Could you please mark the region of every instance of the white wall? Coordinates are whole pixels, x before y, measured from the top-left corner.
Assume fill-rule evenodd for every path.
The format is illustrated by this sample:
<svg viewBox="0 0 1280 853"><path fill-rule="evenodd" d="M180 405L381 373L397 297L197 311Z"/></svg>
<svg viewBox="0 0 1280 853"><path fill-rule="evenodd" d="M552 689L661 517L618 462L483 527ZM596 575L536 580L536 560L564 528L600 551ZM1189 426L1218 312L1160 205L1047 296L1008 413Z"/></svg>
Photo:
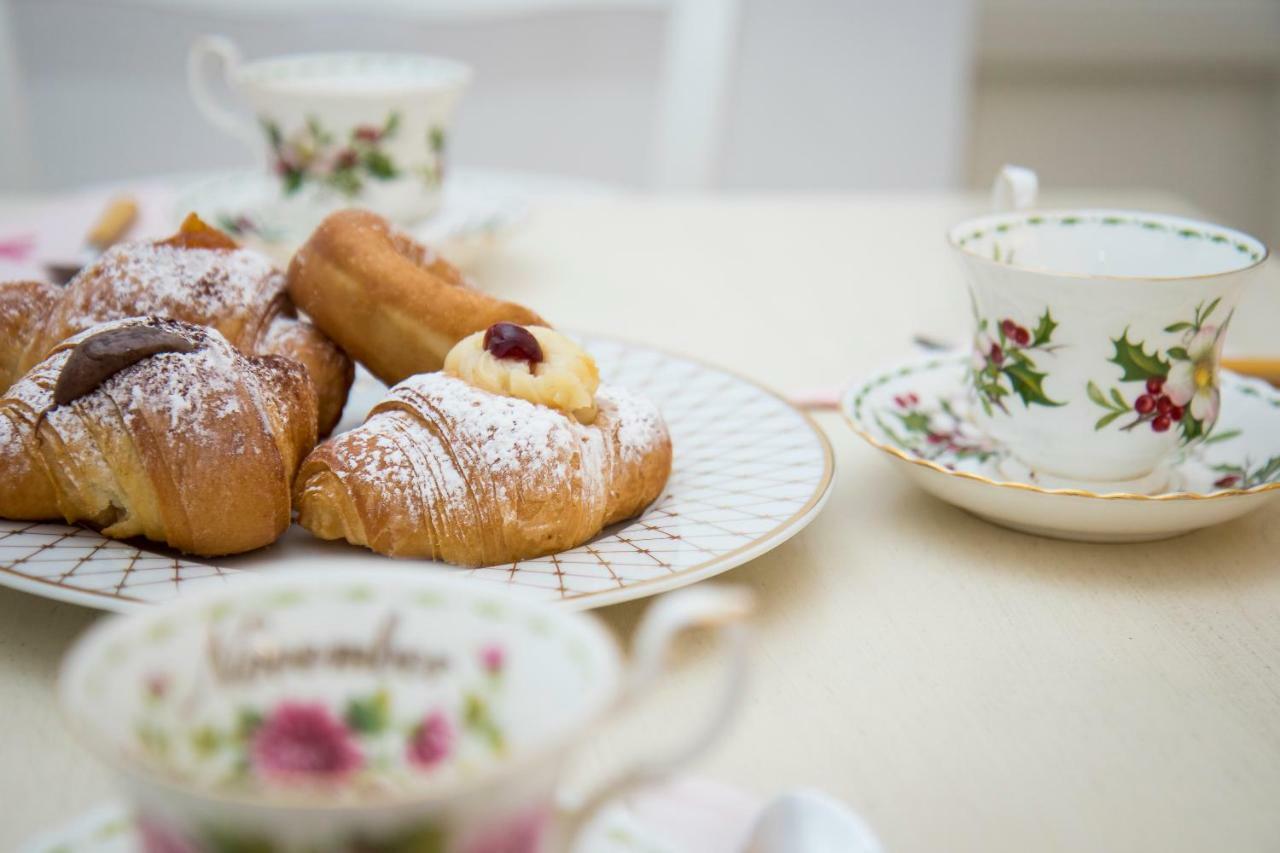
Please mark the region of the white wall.
<svg viewBox="0 0 1280 853"><path fill-rule="evenodd" d="M979 26L977 75L968 170L971 186L986 187L1000 163L1011 160L1038 168L1045 183L1078 187L1149 187L1177 192L1225 223L1249 230L1272 242L1280 242L1280 3L1275 0L985 0Z"/></svg>
<svg viewBox="0 0 1280 853"><path fill-rule="evenodd" d="M40 168L33 181L44 187L72 186L91 180L232 165L245 159L240 149L205 124L185 95L184 59L188 42L203 31L228 33L250 58L288 51L364 47L434 52L471 62L477 69L475 87L463 103L454 140L455 163L564 173L636 186L648 185L663 59L664 19L657 10L628 11L606 2L596 9L449 22L358 13L298 15L295 9L275 17L195 8L158 9L127 0L9 0ZM714 185L735 188L834 188L956 186L964 179L963 130L967 104L973 0L902 0L892 3L827 0L743 0Z"/></svg>

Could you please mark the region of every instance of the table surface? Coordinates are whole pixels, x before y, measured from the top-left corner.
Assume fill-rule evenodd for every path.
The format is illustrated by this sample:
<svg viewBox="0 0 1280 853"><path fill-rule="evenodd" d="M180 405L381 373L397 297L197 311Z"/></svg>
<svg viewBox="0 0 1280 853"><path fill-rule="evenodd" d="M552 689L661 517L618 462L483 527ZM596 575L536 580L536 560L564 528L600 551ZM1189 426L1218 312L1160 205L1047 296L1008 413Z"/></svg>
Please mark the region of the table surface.
<svg viewBox="0 0 1280 853"><path fill-rule="evenodd" d="M751 688L741 713L697 771L766 795L799 786L817 786L847 801L867 818L891 850L1274 850L1280 847L1280 597L1278 504L1229 524L1169 541L1136 545L1089 545L1036 538L992 526L916 490L832 415L819 416L837 454L838 478L825 513L792 541L723 578L753 588L759 600ZM963 286L942 237L945 226L982 208L976 196L857 195L828 197L623 198L543 203L527 226L478 262L473 274L499 295L529 303L560 325L623 336L719 362L782 390L840 384L910 352L913 333L961 341L968 315ZM0 850L112 796L110 777L63 729L52 694L57 663L70 641L98 616L91 611L0 589ZM716 683L715 650L693 640L660 690L588 748L585 771L600 772L675 737ZM1230 349L1253 353L1274 345L1280 270L1273 266L1236 316ZM1050 196L1052 203L1102 203L1187 212L1177 198L1149 193ZM623 637L633 628L646 603L633 601L599 613ZM0 215L21 210L11 198Z"/></svg>

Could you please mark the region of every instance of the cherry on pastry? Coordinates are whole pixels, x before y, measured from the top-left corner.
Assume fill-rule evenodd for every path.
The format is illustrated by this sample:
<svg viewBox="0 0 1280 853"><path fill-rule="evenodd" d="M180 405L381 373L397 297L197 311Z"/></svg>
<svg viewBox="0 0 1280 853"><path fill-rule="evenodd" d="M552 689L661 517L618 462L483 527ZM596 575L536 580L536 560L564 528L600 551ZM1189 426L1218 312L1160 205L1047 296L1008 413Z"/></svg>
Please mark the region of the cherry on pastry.
<svg viewBox="0 0 1280 853"><path fill-rule="evenodd" d="M535 337L525 327L509 322L500 322L492 325L486 330L483 340L483 347L496 358L526 361L531 367L543 361L544 357L541 347Z"/></svg>

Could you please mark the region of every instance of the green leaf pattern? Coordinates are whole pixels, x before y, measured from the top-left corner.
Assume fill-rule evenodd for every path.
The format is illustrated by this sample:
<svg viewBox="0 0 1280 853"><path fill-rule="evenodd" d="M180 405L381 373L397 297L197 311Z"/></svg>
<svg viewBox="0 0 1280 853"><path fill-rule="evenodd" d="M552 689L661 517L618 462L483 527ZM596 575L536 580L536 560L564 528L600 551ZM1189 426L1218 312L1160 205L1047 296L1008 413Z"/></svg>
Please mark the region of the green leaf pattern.
<svg viewBox="0 0 1280 853"><path fill-rule="evenodd" d="M1157 430L1166 429L1176 423L1180 433L1180 442L1184 445L1196 440L1209 438L1213 425L1195 417L1190 408L1176 407L1167 411L1151 408L1150 400L1159 394L1148 389L1162 387L1174 364L1193 361L1188 348L1220 304L1220 297L1195 307L1193 319L1174 322L1164 327L1164 333L1181 335L1181 343L1159 350L1148 350L1146 342L1130 340L1130 331L1127 327L1118 338L1112 339L1114 353L1108 361L1121 369L1120 382L1142 382L1131 403L1120 388L1112 387L1107 395L1092 381L1088 384L1087 393L1090 400L1106 412L1095 422L1094 430L1103 430L1124 417L1131 416L1119 429L1128 431L1147 423ZM1219 337L1224 332L1231 319L1229 315L1216 332Z"/></svg>
<svg viewBox="0 0 1280 853"><path fill-rule="evenodd" d="M261 123L273 154L273 166L285 195L293 195L309 184L326 187L348 198L358 197L369 181L391 181L405 172L385 149L386 143L397 138L401 128L401 115L393 110L380 125L364 124L352 127L342 141L315 116L308 117L303 127L287 135L274 120L263 118ZM425 145L429 157L426 163L413 169L430 187L437 187L443 179L444 129L434 125L429 129Z"/></svg>
<svg viewBox="0 0 1280 853"><path fill-rule="evenodd" d="M979 316L974 346L974 358L969 374L969 381L985 414L991 416L997 411L1008 413L1009 398L1016 396L1027 409L1033 406L1057 407L1064 404L1050 397L1043 386L1049 374L1039 367L1038 360L1042 354L1052 354L1058 347L1052 339L1058 324L1047 307L1031 331L1007 317L994 322Z"/></svg>

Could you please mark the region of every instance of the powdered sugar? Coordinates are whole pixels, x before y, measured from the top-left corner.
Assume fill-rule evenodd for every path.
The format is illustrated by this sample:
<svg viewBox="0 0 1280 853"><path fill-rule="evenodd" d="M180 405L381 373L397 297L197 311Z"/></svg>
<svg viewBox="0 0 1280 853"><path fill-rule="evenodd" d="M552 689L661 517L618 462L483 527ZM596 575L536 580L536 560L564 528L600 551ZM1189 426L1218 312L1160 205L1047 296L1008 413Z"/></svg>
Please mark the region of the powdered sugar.
<svg viewBox="0 0 1280 853"><path fill-rule="evenodd" d="M69 284L66 303L72 312L63 322L79 328L119 316L120 306L127 306L129 315L179 316L191 321L219 319L233 312L260 316L264 305L284 291L285 278L264 255L248 250L218 250L185 248L140 242L120 245L111 249ZM111 281L110 297L103 299L93 281L105 277Z"/></svg>
<svg viewBox="0 0 1280 853"><path fill-rule="evenodd" d="M467 493L488 489L525 495L549 480L559 482L579 474L588 500L605 489L606 453L605 429L615 431L618 453L630 463L653 450L665 437L665 428L655 407L646 400L616 389L601 388L597 395L603 411L600 426L584 425L558 411L517 398L493 394L442 372L414 375L391 389L363 426L339 439L344 445L337 476L353 476L397 493L422 489L428 499L443 498L460 511L467 505ZM485 471L484 482L467 483L462 471Z"/></svg>
<svg viewBox="0 0 1280 853"><path fill-rule="evenodd" d="M68 445L93 443L88 424L108 423L120 416L131 430L143 424L181 434L184 442L225 449L229 439L236 449L240 448L239 425L231 422L241 410L241 396L247 392L250 399L259 400L262 393L251 365L218 332L171 320L134 318L96 326L69 339L63 349L45 361L5 395L28 404L34 412L43 412ZM98 388L66 406L55 406L51 392L74 344L107 328L142 323L152 324L179 334L198 346L190 353L161 353L145 358L105 379Z"/></svg>
<svg viewBox="0 0 1280 853"><path fill-rule="evenodd" d="M634 394L626 389L602 385L597 389L596 398L598 406L605 411L616 426L616 437L619 450L624 459L632 460L648 454L663 441L667 431L665 424L656 406L648 399Z"/></svg>

